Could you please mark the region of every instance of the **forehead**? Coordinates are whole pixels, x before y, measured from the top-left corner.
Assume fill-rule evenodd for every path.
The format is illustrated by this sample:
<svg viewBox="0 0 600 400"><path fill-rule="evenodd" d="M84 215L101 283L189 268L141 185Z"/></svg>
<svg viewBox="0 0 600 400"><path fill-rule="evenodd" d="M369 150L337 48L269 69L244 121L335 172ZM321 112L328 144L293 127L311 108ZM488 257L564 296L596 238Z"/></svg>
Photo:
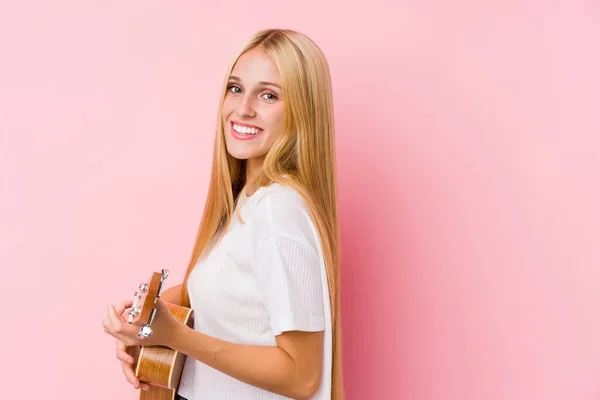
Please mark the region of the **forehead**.
<svg viewBox="0 0 600 400"><path fill-rule="evenodd" d="M231 75L239 78L243 81L249 84L256 83L262 81L267 81L280 84L280 74L275 63L270 56L265 53L261 48L255 48L243 54L239 57L232 71Z"/></svg>

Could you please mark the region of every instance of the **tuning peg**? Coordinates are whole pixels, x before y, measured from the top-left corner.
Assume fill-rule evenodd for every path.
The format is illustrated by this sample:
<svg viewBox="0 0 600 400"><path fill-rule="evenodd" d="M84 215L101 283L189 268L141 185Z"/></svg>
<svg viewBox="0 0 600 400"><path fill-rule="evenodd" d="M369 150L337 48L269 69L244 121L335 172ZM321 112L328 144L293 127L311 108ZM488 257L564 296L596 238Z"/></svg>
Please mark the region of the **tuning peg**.
<svg viewBox="0 0 600 400"><path fill-rule="evenodd" d="M141 293L145 293L147 291L148 287L147 283L141 283L139 286L139 290Z"/></svg>
<svg viewBox="0 0 600 400"><path fill-rule="evenodd" d="M150 326L146 325L144 325L144 327L143 325L139 331L138 336L138 337L143 338L141 339L146 338L152 335L152 329Z"/></svg>
<svg viewBox="0 0 600 400"><path fill-rule="evenodd" d="M129 323L132 323L134 319L138 317L141 311L140 307L134 306L129 310L127 322Z"/></svg>

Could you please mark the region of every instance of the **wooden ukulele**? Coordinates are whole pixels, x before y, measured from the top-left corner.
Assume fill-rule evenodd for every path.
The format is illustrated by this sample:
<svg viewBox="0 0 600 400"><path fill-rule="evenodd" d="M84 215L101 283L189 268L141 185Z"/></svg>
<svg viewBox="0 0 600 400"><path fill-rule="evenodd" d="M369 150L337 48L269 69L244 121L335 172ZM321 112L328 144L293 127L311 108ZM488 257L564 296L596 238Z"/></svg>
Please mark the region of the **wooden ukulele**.
<svg viewBox="0 0 600 400"><path fill-rule="evenodd" d="M149 391L139 390L139 400L174 400L179 384L185 360L185 355L166 346L141 346L128 346L127 351L134 359L133 369L137 378L141 381L149 385ZM139 337L149 337L152 333L151 325L156 313L155 305L156 299L160 297L163 284L168 275L168 270L164 269L160 272L154 272L148 281L140 284L134 295L133 304L127 316L127 322L131 324L140 325ZM192 327L193 323L193 309L164 302L175 319Z"/></svg>

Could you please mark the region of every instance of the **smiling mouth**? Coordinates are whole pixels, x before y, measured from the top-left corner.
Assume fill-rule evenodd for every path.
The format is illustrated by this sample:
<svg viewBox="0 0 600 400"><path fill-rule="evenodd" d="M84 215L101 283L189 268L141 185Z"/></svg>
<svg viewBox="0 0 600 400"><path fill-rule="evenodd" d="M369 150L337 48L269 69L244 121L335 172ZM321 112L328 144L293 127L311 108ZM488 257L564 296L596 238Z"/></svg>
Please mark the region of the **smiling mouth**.
<svg viewBox="0 0 600 400"><path fill-rule="evenodd" d="M262 130L262 129L255 127L251 127L240 125L237 124L232 122L231 125L233 130L237 133L244 135L255 135L263 131Z"/></svg>

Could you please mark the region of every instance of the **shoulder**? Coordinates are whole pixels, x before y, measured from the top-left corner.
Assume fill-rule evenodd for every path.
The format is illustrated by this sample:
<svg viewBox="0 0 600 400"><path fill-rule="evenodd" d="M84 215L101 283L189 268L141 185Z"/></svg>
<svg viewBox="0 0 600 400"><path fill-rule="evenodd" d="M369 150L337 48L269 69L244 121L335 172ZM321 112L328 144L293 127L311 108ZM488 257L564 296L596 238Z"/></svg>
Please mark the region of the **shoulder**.
<svg viewBox="0 0 600 400"><path fill-rule="evenodd" d="M315 246L314 229L314 225L309 213L306 203L300 194L292 188L278 183L274 183L261 190L255 204L254 213L255 224L261 240L265 240L271 237L284 237L305 243L313 247Z"/></svg>
<svg viewBox="0 0 600 400"><path fill-rule="evenodd" d="M257 193L259 198L256 201L257 210L262 210L264 211L275 208L287 209L306 208L306 204L300 194L294 189L288 186L283 185L279 183L274 183L263 188L262 188L260 193Z"/></svg>

